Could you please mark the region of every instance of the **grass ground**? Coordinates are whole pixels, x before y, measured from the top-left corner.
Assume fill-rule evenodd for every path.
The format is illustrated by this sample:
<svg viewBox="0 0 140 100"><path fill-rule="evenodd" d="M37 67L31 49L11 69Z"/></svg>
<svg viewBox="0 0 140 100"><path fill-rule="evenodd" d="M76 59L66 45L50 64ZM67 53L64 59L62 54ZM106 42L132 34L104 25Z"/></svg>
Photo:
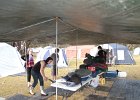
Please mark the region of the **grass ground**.
<svg viewBox="0 0 140 100"><path fill-rule="evenodd" d="M26 76L7 76L9 77L1 78L0 79L0 97L4 97L6 98L13 95L18 94L23 94L27 96L30 96L28 92L28 90L26 82ZM136 60L136 65L116 65L112 67L109 67L109 70L114 70L118 69L118 70L127 72L128 76L126 77L129 79L140 80L140 56L134 56L135 62ZM65 75L66 74L72 70L79 67L75 67L78 66L82 63L82 60L78 60L78 61L75 59L72 60L69 60L69 67L67 68L63 68L59 69L59 74L58 78ZM78 93L80 94L76 95L73 99L72 97L71 100L79 100L76 98L81 98L81 100L82 100L83 96L83 94ZM50 68L46 68L45 72L48 77L51 77L51 72ZM46 88L52 84L48 81L46 82L45 83L45 88ZM39 87L38 85L35 89L35 91L39 91ZM60 98L59 96L58 100ZM55 98L54 96L53 98Z"/></svg>

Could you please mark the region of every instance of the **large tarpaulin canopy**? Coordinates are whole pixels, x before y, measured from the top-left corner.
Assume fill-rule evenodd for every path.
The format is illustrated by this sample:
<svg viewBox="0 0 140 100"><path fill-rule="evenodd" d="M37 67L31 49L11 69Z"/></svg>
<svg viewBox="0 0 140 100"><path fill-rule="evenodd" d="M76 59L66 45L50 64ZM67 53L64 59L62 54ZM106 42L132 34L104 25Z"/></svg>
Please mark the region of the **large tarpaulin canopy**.
<svg viewBox="0 0 140 100"><path fill-rule="evenodd" d="M36 41L44 43L55 43L56 25L56 19L58 23L57 29L58 33L58 44L75 44L77 40L79 44L83 44L106 43L112 42L123 43L140 43L140 0L0 0L0 41L14 41L29 40Z"/></svg>

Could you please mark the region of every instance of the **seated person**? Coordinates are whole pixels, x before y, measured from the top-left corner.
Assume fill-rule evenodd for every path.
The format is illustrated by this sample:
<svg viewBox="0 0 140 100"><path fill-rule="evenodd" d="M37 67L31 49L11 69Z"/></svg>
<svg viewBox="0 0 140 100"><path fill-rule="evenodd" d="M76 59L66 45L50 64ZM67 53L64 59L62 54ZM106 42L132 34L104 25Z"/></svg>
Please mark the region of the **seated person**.
<svg viewBox="0 0 140 100"><path fill-rule="evenodd" d="M87 60L88 58L88 62L87 63L89 66L93 64L94 62L95 57L90 55L91 54L86 53L85 56Z"/></svg>
<svg viewBox="0 0 140 100"><path fill-rule="evenodd" d="M88 59L84 59L83 64L82 63L79 67L81 70L81 68L86 69L87 69L88 63Z"/></svg>
<svg viewBox="0 0 140 100"><path fill-rule="evenodd" d="M99 54L95 57L96 63L100 63L105 64L106 62L106 53L107 55L106 51L103 50L101 46L98 46L98 53L96 54Z"/></svg>
<svg viewBox="0 0 140 100"><path fill-rule="evenodd" d="M82 64L78 67L81 69L82 68L87 69L87 67L92 65L94 60L93 61L94 57L87 53L86 52L85 57L87 59L84 59L83 64Z"/></svg>

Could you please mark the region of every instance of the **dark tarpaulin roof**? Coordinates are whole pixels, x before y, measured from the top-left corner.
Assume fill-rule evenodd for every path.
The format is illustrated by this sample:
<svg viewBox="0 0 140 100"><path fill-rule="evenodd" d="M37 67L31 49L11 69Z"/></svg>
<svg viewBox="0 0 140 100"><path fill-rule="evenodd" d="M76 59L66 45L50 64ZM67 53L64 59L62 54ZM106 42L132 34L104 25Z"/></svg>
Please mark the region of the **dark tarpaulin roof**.
<svg viewBox="0 0 140 100"><path fill-rule="evenodd" d="M15 41L28 40L37 41L40 43L55 43L56 21L55 17L57 16L58 26L58 44L71 44L73 45L77 43L80 44L84 44L107 43L113 42L122 43L135 43L139 44L140 42L140 0L11 0L0 0L0 41Z"/></svg>

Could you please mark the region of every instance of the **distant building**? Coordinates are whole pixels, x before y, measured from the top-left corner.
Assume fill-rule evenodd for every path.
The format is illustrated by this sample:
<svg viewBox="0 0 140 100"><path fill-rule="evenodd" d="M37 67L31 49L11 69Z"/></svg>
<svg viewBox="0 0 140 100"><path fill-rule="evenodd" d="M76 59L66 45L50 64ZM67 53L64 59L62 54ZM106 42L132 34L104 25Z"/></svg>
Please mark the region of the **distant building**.
<svg viewBox="0 0 140 100"><path fill-rule="evenodd" d="M76 56L78 60L79 59L85 58L85 54L88 53L90 53L90 50L94 48L96 46L94 45L81 45L79 46L70 46L66 48L66 52L67 58L76 58Z"/></svg>

